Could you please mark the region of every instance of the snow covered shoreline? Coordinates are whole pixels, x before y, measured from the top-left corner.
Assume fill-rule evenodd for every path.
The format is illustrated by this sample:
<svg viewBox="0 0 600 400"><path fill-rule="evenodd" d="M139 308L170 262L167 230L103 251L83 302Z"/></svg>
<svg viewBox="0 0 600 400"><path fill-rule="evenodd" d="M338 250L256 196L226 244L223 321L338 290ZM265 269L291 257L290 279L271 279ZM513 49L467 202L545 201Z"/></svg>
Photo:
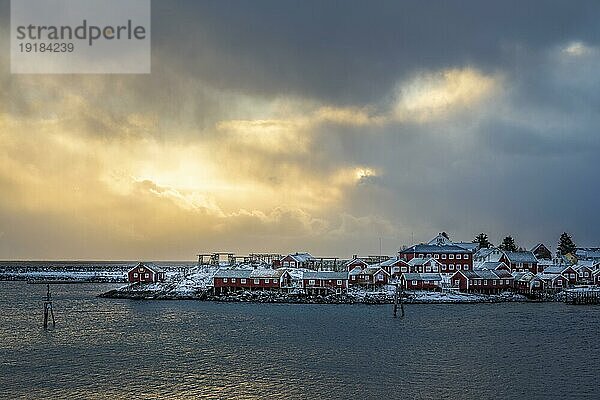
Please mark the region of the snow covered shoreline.
<svg viewBox="0 0 600 400"><path fill-rule="evenodd" d="M98 295L104 298L142 300L192 300L226 302L277 303L298 304L394 304L394 296L392 287L382 291L350 290L349 293L324 296L309 296L298 293L289 293L266 291L245 291L221 295L216 295L208 288L192 290L177 290L177 286L156 284L126 286ZM446 293L422 291L405 292L403 299L404 304L467 304L513 302L531 302L524 296L507 292L497 295L491 295L460 293Z"/></svg>

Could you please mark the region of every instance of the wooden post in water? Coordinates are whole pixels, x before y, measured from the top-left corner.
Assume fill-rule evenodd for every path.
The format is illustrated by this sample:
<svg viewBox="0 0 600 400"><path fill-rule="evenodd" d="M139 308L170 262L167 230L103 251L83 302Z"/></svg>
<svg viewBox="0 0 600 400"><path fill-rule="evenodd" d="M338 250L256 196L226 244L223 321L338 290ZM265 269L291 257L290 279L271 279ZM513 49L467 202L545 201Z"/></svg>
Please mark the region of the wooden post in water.
<svg viewBox="0 0 600 400"><path fill-rule="evenodd" d="M49 315L50 315L52 319L52 324L54 328L55 326L55 318L53 312L52 302L51 297L49 286L49 284L47 284L47 294L46 298L44 302L44 329L47 329L48 325L48 319Z"/></svg>
<svg viewBox="0 0 600 400"><path fill-rule="evenodd" d="M397 282L396 284L396 288L394 298L393 316L397 318L397 313L398 303L400 303L401 313L401 317L404 317L405 313L404 314L403 297L403 289L400 282L400 284L401 291L399 294L399 285Z"/></svg>

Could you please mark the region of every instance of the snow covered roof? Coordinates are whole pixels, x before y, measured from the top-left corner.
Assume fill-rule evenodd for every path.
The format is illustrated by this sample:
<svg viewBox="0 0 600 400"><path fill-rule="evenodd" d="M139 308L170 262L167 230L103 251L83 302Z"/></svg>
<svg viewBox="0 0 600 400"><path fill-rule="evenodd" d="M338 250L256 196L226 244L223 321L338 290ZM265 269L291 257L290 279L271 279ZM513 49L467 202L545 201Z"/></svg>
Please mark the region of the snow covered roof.
<svg viewBox="0 0 600 400"><path fill-rule="evenodd" d="M479 250L479 245L478 243L466 242L455 242L454 244L460 247L462 247L474 253Z"/></svg>
<svg viewBox="0 0 600 400"><path fill-rule="evenodd" d="M500 261L483 261L485 262L478 263L474 269L477 270L485 269L490 270L494 270L500 266L506 264Z"/></svg>
<svg viewBox="0 0 600 400"><path fill-rule="evenodd" d="M600 259L600 248L594 247L584 247L586 248L580 247L582 248L577 248L575 252L575 256L578 258L589 259Z"/></svg>
<svg viewBox="0 0 600 400"><path fill-rule="evenodd" d="M442 276L438 273L407 273L403 274L405 280L427 281L440 281L442 280Z"/></svg>
<svg viewBox="0 0 600 400"><path fill-rule="evenodd" d="M363 270L363 273L367 275L373 275L377 273L378 271L382 271L383 273L387 274L387 272L381 268L377 266L373 267L368 267Z"/></svg>
<svg viewBox="0 0 600 400"><path fill-rule="evenodd" d="M420 258L416 257L418 258L413 258L407 263L411 266L421 266L427 263L428 262L432 261L439 264L440 263L436 260L430 257L431 258Z"/></svg>
<svg viewBox="0 0 600 400"><path fill-rule="evenodd" d="M543 272L546 274L560 274L570 266L562 265L553 265L546 268L545 268Z"/></svg>
<svg viewBox="0 0 600 400"><path fill-rule="evenodd" d="M515 281L525 282L529 282L535 278L537 277L530 272L517 272L512 274L514 278Z"/></svg>
<svg viewBox="0 0 600 400"><path fill-rule="evenodd" d="M309 279L330 280L348 280L348 273L344 272L324 271L306 271L303 275L303 279Z"/></svg>
<svg viewBox="0 0 600 400"><path fill-rule="evenodd" d="M521 251L513 252L505 251L504 253L508 259L512 263L537 263L538 261L534 254L530 251Z"/></svg>
<svg viewBox="0 0 600 400"><path fill-rule="evenodd" d="M250 278L253 270L247 269L239 269L223 268L219 268L215 273L214 278Z"/></svg>
<svg viewBox="0 0 600 400"><path fill-rule="evenodd" d="M295 260L295 261L300 263L304 263L308 261L312 261L315 260L313 256L311 254L307 253L295 253L293 254L292 254L287 255Z"/></svg>
<svg viewBox="0 0 600 400"><path fill-rule="evenodd" d="M445 245L418 244L417 244L410 247L400 252L400 254L423 253L471 253L471 251L463 247L458 246L453 244Z"/></svg>
<svg viewBox="0 0 600 400"><path fill-rule="evenodd" d="M256 269L251 271L250 277L253 278L280 278L283 274L285 272L284 270L276 269Z"/></svg>
<svg viewBox="0 0 600 400"><path fill-rule="evenodd" d="M164 272L164 270L159 267L155 264L151 262L140 262L134 267L128 270L130 271L139 267L144 267L150 270L155 273Z"/></svg>
<svg viewBox="0 0 600 400"><path fill-rule="evenodd" d="M399 258L391 258L387 260L376 264L371 265L374 266L378 266L383 267L392 266L397 263L404 264L407 262Z"/></svg>
<svg viewBox="0 0 600 400"><path fill-rule="evenodd" d="M349 270L349 275L358 275L362 273L362 268L357 266L350 271Z"/></svg>

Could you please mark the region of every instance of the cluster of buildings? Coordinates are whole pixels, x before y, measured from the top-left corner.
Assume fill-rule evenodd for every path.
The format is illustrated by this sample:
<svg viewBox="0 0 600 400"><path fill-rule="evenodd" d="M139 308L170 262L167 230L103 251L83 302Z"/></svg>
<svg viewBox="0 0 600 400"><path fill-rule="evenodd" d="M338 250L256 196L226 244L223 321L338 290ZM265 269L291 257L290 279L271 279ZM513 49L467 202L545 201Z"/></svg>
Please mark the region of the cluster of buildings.
<svg viewBox="0 0 600 400"><path fill-rule="evenodd" d="M199 256L199 267L213 267L212 287L216 294L220 294L244 290L299 292L309 295L343 293L353 286L375 290L389 284L398 284L406 290L453 291L492 294L508 291L532 295L537 293L554 292L578 285L600 285L600 248L579 248L573 255L554 257L545 245L539 244L530 250L506 251L496 248L479 248L478 244L466 242L452 242L446 234L441 233L427 243L419 244L400 250L396 256L376 256L360 257L356 255L347 260L314 257L308 253L296 253L283 256L255 254L244 258L234 256L230 253L213 253L205 263L204 255ZM141 263L129 272L129 281L138 283L143 275L148 282L164 280L164 273ZM228 261L220 261L219 254L225 254Z"/></svg>

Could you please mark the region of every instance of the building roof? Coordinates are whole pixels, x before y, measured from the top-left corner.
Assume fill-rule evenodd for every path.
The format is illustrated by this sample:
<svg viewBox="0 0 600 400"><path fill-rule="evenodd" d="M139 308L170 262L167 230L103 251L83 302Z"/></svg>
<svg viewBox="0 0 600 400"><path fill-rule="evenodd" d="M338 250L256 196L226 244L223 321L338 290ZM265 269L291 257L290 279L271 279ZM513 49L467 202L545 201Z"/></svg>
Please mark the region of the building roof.
<svg viewBox="0 0 600 400"><path fill-rule="evenodd" d="M538 261L534 254L530 251L519 251L513 252L505 251L504 253L508 259L512 263L537 263Z"/></svg>
<svg viewBox="0 0 600 400"><path fill-rule="evenodd" d="M442 281L442 277L440 274L436 273L407 273L403 274L405 280L427 281Z"/></svg>
<svg viewBox="0 0 600 400"><path fill-rule="evenodd" d="M223 268L219 268L215 273L214 278L250 278L253 270L247 269L239 269Z"/></svg>
<svg viewBox="0 0 600 400"><path fill-rule="evenodd" d="M348 280L348 272L320 271L305 271L303 275L303 279L308 279L329 280Z"/></svg>
<svg viewBox="0 0 600 400"><path fill-rule="evenodd" d="M425 253L466 253L468 254L473 252L457 245L452 244L446 245L417 244L410 247L400 252L400 254Z"/></svg>
<svg viewBox="0 0 600 400"><path fill-rule="evenodd" d="M397 263L403 264L407 264L407 262L406 261L399 258L391 258L387 260L376 264L371 265L373 266L377 266L384 267L391 266Z"/></svg>
<svg viewBox="0 0 600 400"><path fill-rule="evenodd" d="M562 274L564 270L565 270L571 266L563 265L552 265L547 267L546 267L543 272L546 274Z"/></svg>
<svg viewBox="0 0 600 400"><path fill-rule="evenodd" d="M250 277L253 278L279 278L284 274L285 270L277 269L255 269L251 271Z"/></svg>
<svg viewBox="0 0 600 400"><path fill-rule="evenodd" d="M423 258L415 257L417 258L413 258L407 263L411 266L420 266L425 264L428 262L432 261L436 264L440 264L439 261L435 260L435 259L430 257L428 258Z"/></svg>
<svg viewBox="0 0 600 400"><path fill-rule="evenodd" d="M507 265L503 262L499 261L485 261L478 264L477 265L474 269L477 270L485 269L490 270L494 270L497 268L502 265Z"/></svg>
<svg viewBox="0 0 600 400"><path fill-rule="evenodd" d="M289 254L288 256L292 258L297 262L302 263L304 263L308 261L312 261L315 259L314 258L311 254L307 253L295 253L293 254Z"/></svg>
<svg viewBox="0 0 600 400"><path fill-rule="evenodd" d="M479 245L478 243L468 242L455 242L454 245L465 248L473 253L477 252L479 249Z"/></svg>
<svg viewBox="0 0 600 400"><path fill-rule="evenodd" d="M381 271L387 275L389 275L387 272L380 267L378 266L371 266L373 267L368 267L363 270L363 273L367 275L373 275L377 273L379 271Z"/></svg>

